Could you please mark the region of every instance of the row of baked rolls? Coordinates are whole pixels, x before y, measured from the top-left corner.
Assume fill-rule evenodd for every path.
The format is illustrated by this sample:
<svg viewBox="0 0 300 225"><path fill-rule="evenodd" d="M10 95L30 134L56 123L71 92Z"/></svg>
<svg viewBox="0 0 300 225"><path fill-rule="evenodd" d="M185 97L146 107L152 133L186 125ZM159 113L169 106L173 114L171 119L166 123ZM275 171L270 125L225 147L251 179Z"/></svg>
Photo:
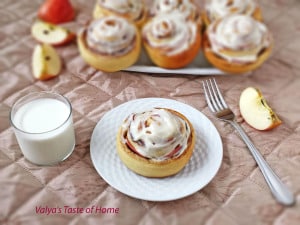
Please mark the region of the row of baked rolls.
<svg viewBox="0 0 300 225"><path fill-rule="evenodd" d="M121 126L117 135L117 152L122 162L130 169L136 173L148 177L164 177L176 174L185 167L191 156L195 145L195 132L193 127L189 120L182 114L171 109L161 108L154 108L147 111L137 113L133 113L126 118Z"/></svg>
<svg viewBox="0 0 300 225"><path fill-rule="evenodd" d="M203 43L204 47L204 53L209 62L216 67L226 72L239 74L254 70L260 66L270 55L273 44L272 36L266 25L258 21L247 15L233 14L217 20L210 24L206 30Z"/></svg>
<svg viewBox="0 0 300 225"><path fill-rule="evenodd" d="M103 71L112 72L124 69L136 62L140 52L141 47L139 46L142 42L152 62L160 67L172 69L184 67L192 61L198 53L201 46L201 18L198 9L190 0L154 1L150 15L142 1L120 0L98 0L94 8L93 17L96 19L87 26L79 35L79 50L85 61L95 68ZM136 25L138 27L134 29L132 25ZM142 33L142 41L139 39Z"/></svg>
<svg viewBox="0 0 300 225"><path fill-rule="evenodd" d="M97 0L93 12L93 18L96 19L101 17L114 14L113 15L121 16L135 23L138 27L142 27L144 23L149 17L153 17L157 15L163 14L167 14L175 12L181 13L184 17L186 19L195 21L201 19L198 7L194 4L192 0L157 0L153 1L149 7L147 8L143 0L138 1L134 0Z"/></svg>
<svg viewBox="0 0 300 225"><path fill-rule="evenodd" d="M185 67L196 57L203 44L206 58L218 69L231 73L243 73L257 68L269 57L272 47L272 40L270 32L262 22L253 19L261 18L260 9L255 1L223 0L212 0L206 4L207 24L203 38L201 19L198 9L190 0L154 1L149 15L146 19L145 7L142 1L119 0L107 1L97 1L94 12L95 21L91 22L79 35L79 49L86 62L100 70L112 72L124 69L135 63L139 57L142 42L153 64L163 68L174 69Z"/></svg>

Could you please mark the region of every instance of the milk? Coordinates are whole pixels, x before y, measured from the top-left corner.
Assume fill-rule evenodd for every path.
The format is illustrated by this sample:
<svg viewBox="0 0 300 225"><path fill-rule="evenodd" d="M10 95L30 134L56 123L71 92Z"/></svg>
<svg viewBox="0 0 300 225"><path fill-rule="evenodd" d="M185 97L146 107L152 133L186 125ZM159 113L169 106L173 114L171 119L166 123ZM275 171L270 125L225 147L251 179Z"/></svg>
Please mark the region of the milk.
<svg viewBox="0 0 300 225"><path fill-rule="evenodd" d="M70 105L68 102L64 102L55 98L44 97L31 100L20 106L12 116L12 122L15 128L15 133L21 149L25 157L30 161L36 164L43 165L48 165L56 163L65 159L72 153L75 145L75 137L72 119L72 114Z"/></svg>

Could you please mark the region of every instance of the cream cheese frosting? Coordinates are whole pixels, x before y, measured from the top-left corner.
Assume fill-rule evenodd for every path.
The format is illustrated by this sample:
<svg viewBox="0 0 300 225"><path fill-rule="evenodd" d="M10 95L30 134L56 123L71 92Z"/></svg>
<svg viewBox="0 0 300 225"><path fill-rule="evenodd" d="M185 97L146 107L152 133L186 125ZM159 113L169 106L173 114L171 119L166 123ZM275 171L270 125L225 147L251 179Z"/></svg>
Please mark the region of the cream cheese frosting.
<svg viewBox="0 0 300 225"><path fill-rule="evenodd" d="M175 12L180 13L182 14L185 19L188 19L197 20L199 15L198 14L198 9L197 7L192 1L188 0L155 0L151 9L151 12L152 16L162 14L166 14Z"/></svg>
<svg viewBox="0 0 300 225"><path fill-rule="evenodd" d="M139 0L98 0L98 4L103 7L115 12L119 14L126 14L130 15L131 19L134 21L134 20L138 20L143 13L144 8L144 4L143 1Z"/></svg>
<svg viewBox="0 0 300 225"><path fill-rule="evenodd" d="M205 5L205 9L207 13L209 20L212 21L216 20L216 19L224 17L231 14L242 14L251 16L254 12L257 7L257 2L254 0L206 0Z"/></svg>
<svg viewBox="0 0 300 225"><path fill-rule="evenodd" d="M160 48L165 50L166 55L174 55L182 52L190 48L191 44L195 42L196 38L196 34L198 30L197 24L191 21L185 21L184 17L179 13L172 13L170 14L163 14L153 17L143 28L142 32L143 38L147 41L149 45L155 48Z"/></svg>
<svg viewBox="0 0 300 225"><path fill-rule="evenodd" d="M139 113L133 113L126 119L122 125L122 141L130 147L130 144L138 154L144 157L155 160L161 161L170 158L175 158L181 155L187 147L191 131L188 123L178 116L165 109L159 108L155 108L151 110Z"/></svg>
<svg viewBox="0 0 300 225"><path fill-rule="evenodd" d="M252 17L244 15L231 15L213 23L208 27L207 34L211 44L211 50L216 54L232 62L240 62L244 63L256 61L258 56L259 52L265 48L270 46L272 42L272 37L266 26L262 23L253 19Z"/></svg>
<svg viewBox="0 0 300 225"><path fill-rule="evenodd" d="M96 50L102 54L115 55L121 55L125 54L130 51L133 47L133 43L135 38L135 34L136 30L134 25L129 23L126 19L111 15L113 16L102 17L98 19L93 21L88 27L87 32L87 45L92 49Z"/></svg>

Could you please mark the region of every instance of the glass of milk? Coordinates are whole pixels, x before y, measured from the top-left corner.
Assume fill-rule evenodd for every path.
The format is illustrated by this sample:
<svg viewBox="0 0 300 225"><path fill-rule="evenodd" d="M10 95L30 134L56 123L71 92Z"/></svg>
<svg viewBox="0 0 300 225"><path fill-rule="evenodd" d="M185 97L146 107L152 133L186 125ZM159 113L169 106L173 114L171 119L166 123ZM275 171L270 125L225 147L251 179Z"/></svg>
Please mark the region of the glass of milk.
<svg viewBox="0 0 300 225"><path fill-rule="evenodd" d="M75 135L72 117L72 108L68 99L61 95L49 92L33 92L19 99L13 106L10 113L10 119L18 142L21 150L25 158L31 162L38 165L52 165L64 160L72 153L75 146Z"/></svg>

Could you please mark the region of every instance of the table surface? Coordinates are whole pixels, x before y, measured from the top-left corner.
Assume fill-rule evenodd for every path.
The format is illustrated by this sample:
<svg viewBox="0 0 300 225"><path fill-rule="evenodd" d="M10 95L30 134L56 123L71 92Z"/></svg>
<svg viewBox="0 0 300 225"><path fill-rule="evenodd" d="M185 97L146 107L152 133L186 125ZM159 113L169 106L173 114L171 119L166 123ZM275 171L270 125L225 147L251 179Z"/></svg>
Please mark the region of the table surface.
<svg viewBox="0 0 300 225"><path fill-rule="evenodd" d="M265 0L259 1L264 17L264 21L272 32L275 40L274 50L269 60L253 73L245 75L220 75L216 77L227 102L236 114L240 123L258 148L266 160L296 196L296 204L291 207L285 207L277 203L272 196L258 168L245 145L231 126L215 119L209 111L205 102L201 82L211 76L166 75L123 72L105 73L89 67L80 57L76 43L56 48L63 61L63 70L57 78L47 81L39 81L33 78L31 68L31 56L34 47L37 43L30 34L30 28L36 16L37 10L42 1L38 0L29 1L23 0L17 1L1 0L0 5L0 163L0 224L166 224L209 224L213 225L224 224L257 224L261 225L278 224L298 225L300 220L300 116L300 73L300 34L299 19L300 1L294 0L269 1ZM140 200L124 195L106 183L96 171L90 158L90 141L93 130L97 123L110 109L131 100L146 97L155 97L172 99L189 105L200 111L208 117L216 127L222 138L224 155L221 166L217 174L209 184L195 193L179 200L159 202ZM74 109L73 116L76 135L76 146L72 155L65 161L55 166L41 167L32 164L25 159L21 153L8 118L9 111L13 103L19 98L29 92L42 90L59 92L69 99ZM239 111L238 102L241 91L249 86L258 87L284 123L271 131L257 131L244 122ZM64 24L76 33L90 18L95 1L71 0L78 13L74 22ZM80 213L80 208L86 211Z"/></svg>

